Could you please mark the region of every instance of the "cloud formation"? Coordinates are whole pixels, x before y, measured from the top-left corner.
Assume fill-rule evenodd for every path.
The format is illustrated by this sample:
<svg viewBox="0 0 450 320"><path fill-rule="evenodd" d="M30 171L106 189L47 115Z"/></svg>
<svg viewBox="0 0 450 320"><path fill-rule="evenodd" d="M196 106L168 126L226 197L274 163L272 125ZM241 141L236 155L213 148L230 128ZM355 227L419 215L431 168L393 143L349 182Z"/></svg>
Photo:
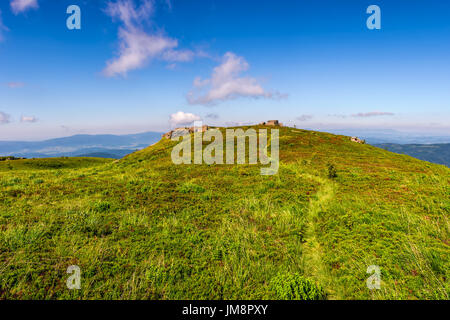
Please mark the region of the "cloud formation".
<svg viewBox="0 0 450 320"><path fill-rule="evenodd" d="M227 52L223 57L220 65L214 68L211 78L202 80L200 77L195 78L193 84L194 88L188 93L187 98L188 102L192 104L212 105L222 101L233 99L240 97L263 98L270 98L283 97L283 95L266 91L258 82L255 78L240 75L249 69L249 65L243 57L240 57L231 52Z"/></svg>
<svg viewBox="0 0 450 320"><path fill-rule="evenodd" d="M24 116L22 115L20 120L21 122L34 123L38 121L38 119L34 116Z"/></svg>
<svg viewBox="0 0 450 320"><path fill-rule="evenodd" d="M10 123L10 115L9 115L5 113L0 111L0 124L5 124Z"/></svg>
<svg viewBox="0 0 450 320"><path fill-rule="evenodd" d="M25 86L26 85L22 82L11 82L7 83L7 85L8 87L13 89L17 88L21 88Z"/></svg>
<svg viewBox="0 0 450 320"><path fill-rule="evenodd" d="M301 121L307 121L313 118L313 117L314 116L305 114L303 115L302 115L296 118L296 120Z"/></svg>
<svg viewBox="0 0 450 320"><path fill-rule="evenodd" d="M333 117L340 118L344 119L347 118L347 115L341 114L328 114L329 117Z"/></svg>
<svg viewBox="0 0 450 320"><path fill-rule="evenodd" d="M193 123L195 121L199 121L202 119L199 116L191 113L186 113L181 111L177 111L179 112L170 115L170 120L169 120L172 125L189 125Z"/></svg>
<svg viewBox="0 0 450 320"><path fill-rule="evenodd" d="M10 4L12 12L16 15L20 13L22 13L30 9L37 9L39 6L37 0L11 0Z"/></svg>
<svg viewBox="0 0 450 320"><path fill-rule="evenodd" d="M395 113L387 112L374 111L374 112L361 113L353 114L352 117L369 117L386 116L393 116L394 114Z"/></svg>
<svg viewBox="0 0 450 320"><path fill-rule="evenodd" d="M175 50L178 46L178 40L169 37L160 32L150 32L145 30L144 23L149 21L155 10L154 2L150 0L143 0L140 6L136 7L133 0L119 0L115 2L109 2L105 11L110 17L121 22L118 33L119 43L118 57L108 61L103 73L107 77L118 75L126 76L128 71L141 68L152 60L157 58L169 62L184 62L189 61L194 57L194 53L189 50Z"/></svg>
<svg viewBox="0 0 450 320"><path fill-rule="evenodd" d="M210 113L205 116L205 117L209 119L218 119L219 117L219 115L215 113Z"/></svg>
<svg viewBox="0 0 450 320"><path fill-rule="evenodd" d="M162 60L163 59L170 62L187 62L193 60L193 59L195 55L193 51L189 50L181 50L175 51L177 50L169 50L165 52L164 52L162 56Z"/></svg>
<svg viewBox="0 0 450 320"><path fill-rule="evenodd" d="M227 127L234 127L247 126L254 125L254 122L249 122L241 121L237 122L233 121L228 121L230 122L226 122L223 124Z"/></svg>

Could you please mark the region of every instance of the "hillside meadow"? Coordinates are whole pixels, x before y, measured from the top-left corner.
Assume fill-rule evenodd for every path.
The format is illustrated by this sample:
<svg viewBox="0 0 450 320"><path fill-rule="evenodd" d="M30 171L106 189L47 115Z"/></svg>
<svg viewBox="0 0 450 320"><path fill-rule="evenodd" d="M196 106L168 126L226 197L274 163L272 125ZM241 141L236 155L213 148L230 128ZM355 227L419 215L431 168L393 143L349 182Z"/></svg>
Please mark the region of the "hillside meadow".
<svg viewBox="0 0 450 320"><path fill-rule="evenodd" d="M0 161L0 298L5 299L449 299L450 255L449 242L450 168L393 153L368 145L351 142L348 137L284 127L280 131L280 166L277 176L260 176L260 165L174 165L169 157L176 142L164 139L154 145L118 160L89 158L60 158ZM66 287L67 267L76 264L81 268L81 290L70 290ZM367 268L372 265L380 266L381 274L380 290L369 290L366 284Z"/></svg>

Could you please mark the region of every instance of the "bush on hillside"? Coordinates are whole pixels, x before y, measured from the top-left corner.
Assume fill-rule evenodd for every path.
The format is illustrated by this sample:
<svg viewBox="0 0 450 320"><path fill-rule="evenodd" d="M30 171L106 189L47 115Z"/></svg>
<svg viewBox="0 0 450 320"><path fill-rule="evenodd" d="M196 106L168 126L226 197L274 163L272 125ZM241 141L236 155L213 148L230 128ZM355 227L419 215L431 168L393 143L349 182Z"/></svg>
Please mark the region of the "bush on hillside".
<svg viewBox="0 0 450 320"><path fill-rule="evenodd" d="M336 167L332 164L328 164L328 178L332 179L337 177L337 171Z"/></svg>
<svg viewBox="0 0 450 320"><path fill-rule="evenodd" d="M272 287L275 292L278 299L287 300L323 300L327 297L323 289L310 280L305 278L297 273L292 274L280 274L272 279Z"/></svg>

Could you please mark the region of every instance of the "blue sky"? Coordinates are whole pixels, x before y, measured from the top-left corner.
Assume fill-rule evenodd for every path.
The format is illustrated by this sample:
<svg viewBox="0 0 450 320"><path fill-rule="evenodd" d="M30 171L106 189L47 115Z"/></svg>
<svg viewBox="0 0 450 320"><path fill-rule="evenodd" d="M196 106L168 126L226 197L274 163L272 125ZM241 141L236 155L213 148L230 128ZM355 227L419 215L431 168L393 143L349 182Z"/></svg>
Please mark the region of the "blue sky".
<svg viewBox="0 0 450 320"><path fill-rule="evenodd" d="M323 130L347 128L393 129L431 134L450 134L450 2L431 0L264 1L204 0L198 1L66 0L1 0L0 8L0 140L36 140L82 133L130 133L148 131L162 131L199 119L211 125L226 125L250 123L274 119L299 127ZM66 26L66 8L73 4L81 8L81 30L68 30ZM381 10L381 30L369 30L366 25L368 5L377 4Z"/></svg>

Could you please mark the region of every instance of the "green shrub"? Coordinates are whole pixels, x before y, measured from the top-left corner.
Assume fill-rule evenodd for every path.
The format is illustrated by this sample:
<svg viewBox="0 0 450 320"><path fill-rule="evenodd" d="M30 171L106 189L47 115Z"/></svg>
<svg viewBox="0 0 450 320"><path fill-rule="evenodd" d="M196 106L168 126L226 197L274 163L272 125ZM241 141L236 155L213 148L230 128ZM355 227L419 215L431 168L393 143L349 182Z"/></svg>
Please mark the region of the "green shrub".
<svg viewBox="0 0 450 320"><path fill-rule="evenodd" d="M337 177L337 171L336 167L332 164L328 164L328 178L332 179Z"/></svg>
<svg viewBox="0 0 450 320"><path fill-rule="evenodd" d="M326 298L326 296L322 288L310 280L303 277L297 273L292 274L280 274L273 278L271 282L272 288L275 292L278 299L287 300L322 300Z"/></svg>
<svg viewBox="0 0 450 320"><path fill-rule="evenodd" d="M109 202L103 201L99 201L101 202L95 202L92 207L93 210L97 212L105 212L110 210L111 206Z"/></svg>
<svg viewBox="0 0 450 320"><path fill-rule="evenodd" d="M110 215L106 213L92 212L84 212L79 214L75 214L73 218L73 222L70 226L70 231L78 234L83 233L91 237L104 237L112 234L117 228L117 221Z"/></svg>
<svg viewBox="0 0 450 320"><path fill-rule="evenodd" d="M9 180L9 184L6 185L8 186L12 186L17 185L21 183L21 179L16 177L14 178L13 178Z"/></svg>
<svg viewBox="0 0 450 320"><path fill-rule="evenodd" d="M44 183L44 180L42 179L35 179L34 182L34 184L40 184Z"/></svg>

